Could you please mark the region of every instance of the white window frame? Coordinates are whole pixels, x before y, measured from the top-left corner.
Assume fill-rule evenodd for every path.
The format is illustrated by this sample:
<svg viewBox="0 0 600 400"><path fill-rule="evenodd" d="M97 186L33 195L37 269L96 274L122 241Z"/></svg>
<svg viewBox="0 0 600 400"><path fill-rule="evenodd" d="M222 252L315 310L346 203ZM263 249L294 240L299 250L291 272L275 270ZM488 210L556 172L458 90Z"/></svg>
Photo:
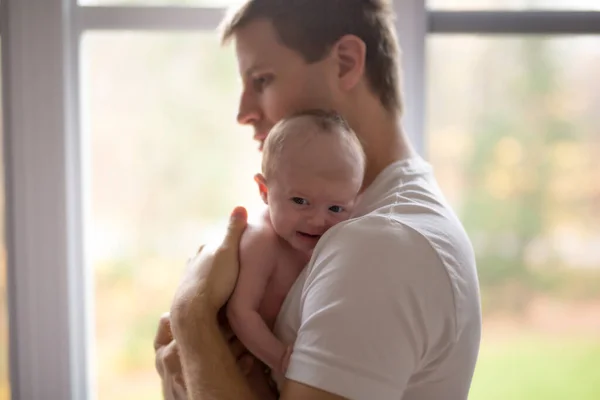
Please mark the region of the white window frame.
<svg viewBox="0 0 600 400"><path fill-rule="evenodd" d="M10 378L13 399L82 400L93 398L94 384L91 357L93 311L91 277L85 270L84 244L87 212L84 208L88 170L84 153L88 148L85 135L85 117L81 115L79 79L79 47L82 34L89 30L142 30L147 31L210 30L216 28L223 14L223 9L168 7L81 7L73 0L4 0L0 10L2 41L3 94L8 270L10 349ZM426 11L425 0L394 0L394 8L397 14L397 29L403 51L403 89L406 105L404 125L418 150L425 154L424 140L426 40L428 34L482 33L487 34L600 34L600 12L537 11L533 12L460 12Z"/></svg>

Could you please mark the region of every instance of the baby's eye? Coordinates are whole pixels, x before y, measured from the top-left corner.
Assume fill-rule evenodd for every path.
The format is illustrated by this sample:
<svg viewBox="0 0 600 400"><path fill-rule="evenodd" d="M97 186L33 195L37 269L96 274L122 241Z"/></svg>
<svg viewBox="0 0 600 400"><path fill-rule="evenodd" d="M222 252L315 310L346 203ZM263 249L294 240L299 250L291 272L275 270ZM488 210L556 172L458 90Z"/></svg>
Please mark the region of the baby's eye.
<svg viewBox="0 0 600 400"><path fill-rule="evenodd" d="M299 205L307 205L308 203L309 202L305 199L298 197L293 197L291 200L295 203Z"/></svg>
<svg viewBox="0 0 600 400"><path fill-rule="evenodd" d="M340 212L344 211L343 207L335 205L329 208L329 210L335 213L342 213Z"/></svg>

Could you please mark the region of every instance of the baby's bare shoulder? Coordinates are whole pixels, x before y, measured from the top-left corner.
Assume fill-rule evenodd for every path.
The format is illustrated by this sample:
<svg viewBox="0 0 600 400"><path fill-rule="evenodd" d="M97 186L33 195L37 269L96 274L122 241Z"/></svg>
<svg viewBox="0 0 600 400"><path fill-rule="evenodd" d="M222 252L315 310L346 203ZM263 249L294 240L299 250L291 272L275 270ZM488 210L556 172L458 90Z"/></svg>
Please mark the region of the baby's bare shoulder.
<svg viewBox="0 0 600 400"><path fill-rule="evenodd" d="M242 245L245 241L249 245L270 246L276 245L278 241L278 237L276 233L270 225L266 223L256 223L248 224L246 228L242 237Z"/></svg>
<svg viewBox="0 0 600 400"><path fill-rule="evenodd" d="M275 262L278 252L279 239L276 233L268 223L254 223L247 226L241 239L240 246L240 263L245 264L257 260L261 260L261 264L267 261Z"/></svg>

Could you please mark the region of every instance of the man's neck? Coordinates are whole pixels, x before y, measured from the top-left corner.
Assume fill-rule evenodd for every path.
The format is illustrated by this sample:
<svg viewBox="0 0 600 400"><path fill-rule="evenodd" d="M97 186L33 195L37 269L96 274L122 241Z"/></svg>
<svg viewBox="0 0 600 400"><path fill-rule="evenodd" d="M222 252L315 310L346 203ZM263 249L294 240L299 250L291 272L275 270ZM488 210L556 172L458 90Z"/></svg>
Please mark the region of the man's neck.
<svg viewBox="0 0 600 400"><path fill-rule="evenodd" d="M399 115L388 111L382 108L379 104L375 105L370 105L362 106L360 111L352 114L356 116L350 121L354 129L363 142L367 160L366 170L363 182L363 191L367 188L386 167L397 161L412 157L416 154L402 128Z"/></svg>

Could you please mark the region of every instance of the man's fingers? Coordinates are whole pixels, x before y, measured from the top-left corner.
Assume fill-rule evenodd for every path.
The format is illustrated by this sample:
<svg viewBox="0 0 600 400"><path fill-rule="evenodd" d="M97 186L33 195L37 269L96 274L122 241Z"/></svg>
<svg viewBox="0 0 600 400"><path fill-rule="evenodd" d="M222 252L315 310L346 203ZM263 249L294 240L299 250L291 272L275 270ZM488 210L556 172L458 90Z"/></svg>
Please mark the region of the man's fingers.
<svg viewBox="0 0 600 400"><path fill-rule="evenodd" d="M242 235L246 227L247 223L247 210L243 207L236 207L233 211L230 218L225 238L221 247L222 249L229 248L237 249Z"/></svg>
<svg viewBox="0 0 600 400"><path fill-rule="evenodd" d="M244 355L246 356L241 357L238 361L238 365L243 375L246 376L251 372L254 365L254 357L249 354Z"/></svg>
<svg viewBox="0 0 600 400"><path fill-rule="evenodd" d="M201 244L198 249L195 254L194 254L190 257L187 260L188 268L191 261L192 261L202 252L205 247L205 244Z"/></svg>
<svg viewBox="0 0 600 400"><path fill-rule="evenodd" d="M176 374L178 375L164 377L162 380L163 400L187 400L188 396L187 396L185 383L181 374Z"/></svg>
<svg viewBox="0 0 600 400"><path fill-rule="evenodd" d="M154 341L154 346L155 352L161 347L168 345L173 339L170 323L170 314L167 312L162 315L160 319L159 325Z"/></svg>
<svg viewBox="0 0 600 400"><path fill-rule="evenodd" d="M174 376L182 374L182 369L181 362L179 354L179 349L176 342L173 341L164 348L162 358L164 368L168 375Z"/></svg>
<svg viewBox="0 0 600 400"><path fill-rule="evenodd" d="M229 343L229 348L233 356L237 359L238 359L245 354L248 354L246 347L237 338L232 340Z"/></svg>
<svg viewBox="0 0 600 400"><path fill-rule="evenodd" d="M183 373L177 373L179 374L175 374L173 378L175 385L179 386L180 388L184 390L186 389L186 384L183 375Z"/></svg>
<svg viewBox="0 0 600 400"><path fill-rule="evenodd" d="M161 378L162 383L163 395L164 400L183 400L187 399L186 389L180 357L179 353L179 349L175 341L171 340L168 344L159 346L156 350L156 368ZM157 339L155 342L155 348L160 341ZM162 320L161 318L161 326L163 326Z"/></svg>
<svg viewBox="0 0 600 400"><path fill-rule="evenodd" d="M176 400L187 400L188 398L186 387L183 377L184 376L180 374L174 377L173 378L173 390L174 394L173 399Z"/></svg>

